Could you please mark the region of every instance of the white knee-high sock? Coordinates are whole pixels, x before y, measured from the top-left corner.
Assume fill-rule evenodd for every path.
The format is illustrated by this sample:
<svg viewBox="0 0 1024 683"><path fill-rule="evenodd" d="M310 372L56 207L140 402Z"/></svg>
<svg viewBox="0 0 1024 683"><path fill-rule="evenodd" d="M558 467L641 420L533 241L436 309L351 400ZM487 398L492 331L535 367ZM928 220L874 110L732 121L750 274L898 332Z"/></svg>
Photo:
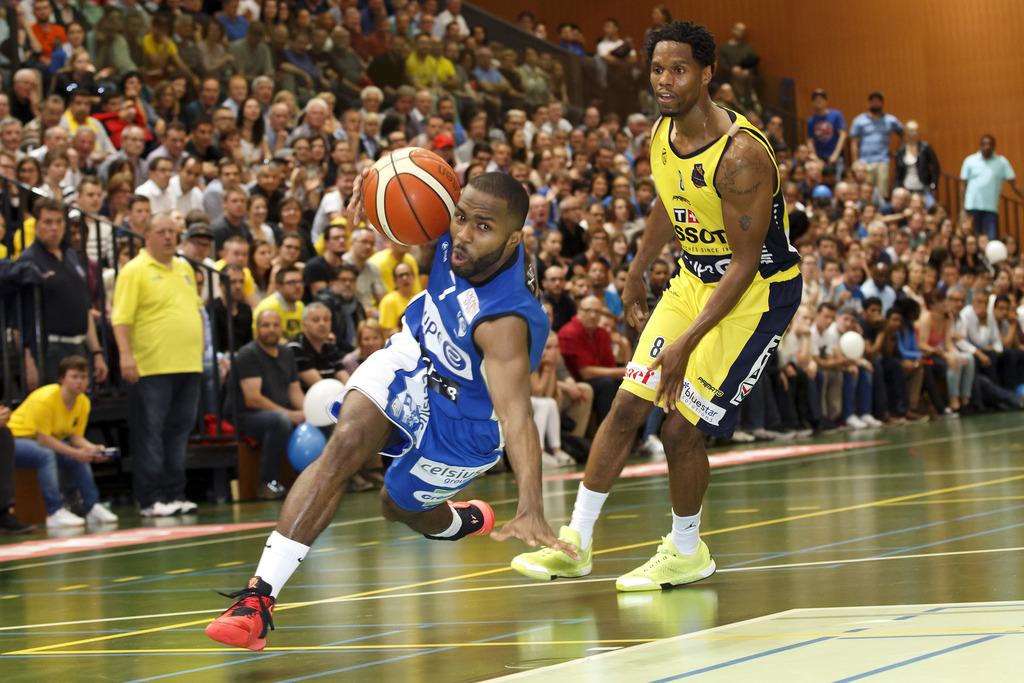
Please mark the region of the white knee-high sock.
<svg viewBox="0 0 1024 683"><path fill-rule="evenodd" d="M272 596L276 599L282 587L294 572L309 551L309 547L288 538L274 531L268 539L255 574L272 586Z"/></svg>
<svg viewBox="0 0 1024 683"><path fill-rule="evenodd" d="M598 518L604 503L609 494L591 491L580 482L569 527L580 534L580 550L586 550L591 544L594 524Z"/></svg>
<svg viewBox="0 0 1024 683"><path fill-rule="evenodd" d="M692 555L696 552L699 541L699 527L702 508L693 516L678 516L673 512L673 521L671 537L674 546L681 555Z"/></svg>

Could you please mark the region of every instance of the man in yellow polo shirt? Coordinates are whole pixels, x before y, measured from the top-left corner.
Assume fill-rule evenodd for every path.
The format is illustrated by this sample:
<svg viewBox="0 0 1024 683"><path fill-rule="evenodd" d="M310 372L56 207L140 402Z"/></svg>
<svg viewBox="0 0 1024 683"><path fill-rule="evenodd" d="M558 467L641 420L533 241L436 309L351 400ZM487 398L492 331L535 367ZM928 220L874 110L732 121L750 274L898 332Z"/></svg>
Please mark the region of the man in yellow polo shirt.
<svg viewBox="0 0 1024 683"><path fill-rule="evenodd" d="M119 349L121 375L128 384L129 412L134 495L144 516L166 516L194 511L197 505L185 499L185 452L188 435L196 418L200 393L204 340L199 298L193 270L185 261L176 257L177 227L169 214L159 213L151 217L144 232L145 246L121 271L116 282L112 318L114 335Z"/></svg>
<svg viewBox="0 0 1024 683"><path fill-rule="evenodd" d="M84 436L90 411L90 401L85 395L89 380L89 366L84 357L73 355L61 360L58 369L58 383L46 385L32 392L10 416L9 427L14 439L15 461L18 467L36 469L47 512L47 529L84 526L87 520L91 523L112 523L118 520L117 516L99 504L99 495L89 463L106 461L103 446L91 443ZM58 479L58 468L72 474L87 512L85 520L64 507Z"/></svg>
<svg viewBox="0 0 1024 683"><path fill-rule="evenodd" d="M275 277L276 291L260 301L253 311L253 333L255 338L257 331L257 324L260 313L265 310L273 310L278 312L281 317L282 337L286 342L296 337L302 330L302 318L304 305L301 299L304 289L304 282L301 272L294 266L289 266L279 270Z"/></svg>

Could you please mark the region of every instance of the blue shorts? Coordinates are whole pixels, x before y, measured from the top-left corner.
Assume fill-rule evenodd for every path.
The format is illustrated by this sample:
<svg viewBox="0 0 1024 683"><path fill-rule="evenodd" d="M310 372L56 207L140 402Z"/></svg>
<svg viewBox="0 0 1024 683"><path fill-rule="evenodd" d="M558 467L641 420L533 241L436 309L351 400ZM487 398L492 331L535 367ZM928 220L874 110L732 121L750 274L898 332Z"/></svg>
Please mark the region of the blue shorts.
<svg viewBox="0 0 1024 683"><path fill-rule="evenodd" d="M503 440L497 420L472 420L453 414L454 403L429 387L443 381L434 373L415 338L403 331L393 335L387 347L373 354L357 368L341 394L328 405L328 412L336 422L343 400L349 391L356 390L371 400L394 425L398 439L393 439L381 454L395 459L385 474L385 486L390 497L399 507L413 512L432 508L454 497L458 491L501 459Z"/></svg>

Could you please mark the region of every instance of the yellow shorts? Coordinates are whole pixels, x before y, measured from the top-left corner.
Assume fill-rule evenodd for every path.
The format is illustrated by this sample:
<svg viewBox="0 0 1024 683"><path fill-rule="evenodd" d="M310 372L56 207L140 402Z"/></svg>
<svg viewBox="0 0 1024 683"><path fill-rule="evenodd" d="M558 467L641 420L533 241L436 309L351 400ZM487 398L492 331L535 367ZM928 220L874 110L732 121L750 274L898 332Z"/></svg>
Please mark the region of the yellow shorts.
<svg viewBox="0 0 1024 683"><path fill-rule="evenodd" d="M704 432L713 436L730 436L737 423L740 403L757 381L800 304L802 286L798 268L794 267L766 281L757 276L733 310L699 342L688 362L683 389L676 405L681 414ZM648 370L659 352L687 329L707 303L717 285L703 282L682 268L673 279L644 327L632 358L628 365L621 388L653 403L661 370Z"/></svg>

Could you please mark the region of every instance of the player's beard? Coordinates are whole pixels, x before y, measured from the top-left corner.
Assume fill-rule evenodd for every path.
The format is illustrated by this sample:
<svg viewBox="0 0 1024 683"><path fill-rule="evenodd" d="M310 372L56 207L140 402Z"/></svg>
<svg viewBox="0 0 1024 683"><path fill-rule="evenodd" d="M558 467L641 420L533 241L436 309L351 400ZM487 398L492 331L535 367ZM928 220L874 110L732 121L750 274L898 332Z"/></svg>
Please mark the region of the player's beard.
<svg viewBox="0 0 1024 683"><path fill-rule="evenodd" d="M464 279L469 280L475 277L488 269L500 260L504 252L504 244L501 248L489 253L482 255L475 259L469 259L463 264L458 266L452 265L452 272L457 276Z"/></svg>

